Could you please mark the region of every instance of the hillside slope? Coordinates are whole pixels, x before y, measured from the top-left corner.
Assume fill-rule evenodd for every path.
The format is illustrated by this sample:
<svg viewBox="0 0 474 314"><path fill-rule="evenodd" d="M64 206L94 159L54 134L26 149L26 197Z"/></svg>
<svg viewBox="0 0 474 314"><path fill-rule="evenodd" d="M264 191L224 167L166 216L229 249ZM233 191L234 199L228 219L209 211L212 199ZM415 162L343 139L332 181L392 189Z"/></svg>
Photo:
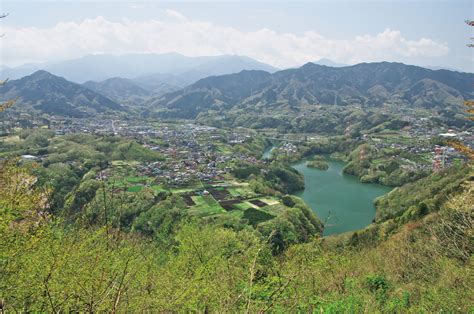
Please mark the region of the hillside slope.
<svg viewBox="0 0 474 314"><path fill-rule="evenodd" d="M151 96L153 93L143 88L131 80L122 78L115 77L100 82L90 81L85 82L82 86L87 88L93 91L103 95L117 102L128 102L137 103L141 102Z"/></svg>
<svg viewBox="0 0 474 314"><path fill-rule="evenodd" d="M280 71L273 74L257 71L245 71L235 74L205 78L180 91L168 94L151 101L150 106L154 107L159 116L194 118L200 113L210 110L225 113L231 110L243 110L248 112L263 113L270 110L299 112L305 106L325 105L336 106L356 105L366 107L378 107L389 104L405 107L430 108L445 108L461 106L463 100L474 96L471 85L474 80L474 74L440 70L435 71L419 67L395 63L383 62L379 63L364 63L352 66L334 68L310 63L299 68Z"/></svg>
<svg viewBox="0 0 474 314"><path fill-rule="evenodd" d="M42 70L20 79L9 81L4 85L0 87L0 94L1 100L10 99L18 99L17 103L14 107L15 110L32 110L37 112L57 115L75 117L85 117L93 114L116 111L125 111L124 107L104 96L82 86L68 81L64 78L53 75L48 72Z"/></svg>

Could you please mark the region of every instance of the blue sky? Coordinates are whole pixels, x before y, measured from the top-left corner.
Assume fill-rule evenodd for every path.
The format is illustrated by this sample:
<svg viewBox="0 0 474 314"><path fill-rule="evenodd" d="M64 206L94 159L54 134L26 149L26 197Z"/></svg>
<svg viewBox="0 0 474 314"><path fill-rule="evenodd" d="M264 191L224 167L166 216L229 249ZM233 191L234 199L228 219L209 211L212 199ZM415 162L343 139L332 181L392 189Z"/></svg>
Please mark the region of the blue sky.
<svg viewBox="0 0 474 314"><path fill-rule="evenodd" d="M474 49L465 47L473 33L474 27L468 27L463 21L474 17L473 1L261 1L221 1L217 2L189 1L164 2L158 1L14 1L2 0L0 11L9 13L9 17L1 21L2 32L6 35L0 39L1 64L13 66L28 62L51 61L74 58L93 53L168 52L175 51L189 56L202 55L236 54L248 56L281 68L297 66L309 61L325 58L348 64L387 60L427 66L440 66L474 72Z"/></svg>

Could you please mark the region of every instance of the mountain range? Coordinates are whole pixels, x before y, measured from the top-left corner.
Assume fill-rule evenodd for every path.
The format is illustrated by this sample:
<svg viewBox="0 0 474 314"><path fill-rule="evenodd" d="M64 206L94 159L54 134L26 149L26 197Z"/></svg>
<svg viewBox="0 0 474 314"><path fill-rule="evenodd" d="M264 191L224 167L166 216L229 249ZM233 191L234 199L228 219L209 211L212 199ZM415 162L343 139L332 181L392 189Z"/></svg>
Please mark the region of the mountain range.
<svg viewBox="0 0 474 314"><path fill-rule="evenodd" d="M236 109L259 113L263 110L283 108L297 110L303 106L320 105L331 105L344 106L349 105L372 106L381 106L385 104L392 104L401 106L425 108L442 108L461 105L464 99L471 99L474 95L472 85L474 81L474 74L442 70L436 71L399 63L379 62L381 63L363 63L352 66L340 67L331 67L309 63L299 68L279 71L272 74L264 71L243 71L239 73L205 78L181 90L158 97L150 101L149 107L156 108L158 115L169 117L194 118L199 114L208 110L223 112Z"/></svg>
<svg viewBox="0 0 474 314"><path fill-rule="evenodd" d="M195 57L189 57L176 53L156 54L150 53L148 54L136 54L116 55L102 54L85 56L81 58L58 62L29 64L14 68L0 68L1 77L17 79L30 74L38 70L45 70L55 75L60 76L77 83L83 83L87 81L101 81L115 77L119 77L131 79L138 78L142 80L152 74L161 74L165 80L160 82L183 87L207 76L235 73L245 70L262 70L275 73L278 69L245 56L228 55Z"/></svg>
<svg viewBox="0 0 474 314"><path fill-rule="evenodd" d="M378 108L390 103L401 108L419 108L443 110L451 108L460 108L464 99L472 99L474 95L472 87L474 80L474 74L442 70L433 70L397 63L379 62L381 63L364 63L352 66L340 67L331 67L309 63L299 68L279 71L274 73L257 70L244 70L238 73L207 77L181 89L159 81L169 79L166 75L152 75L133 80L121 78L112 78L99 82L90 81L83 84L77 84L42 70L17 80L8 81L4 86L0 87L0 100L18 98L16 108L21 109L30 109L49 114L80 117L103 112L126 111L131 107L135 107L134 113L145 108L144 114L157 117L194 119L200 116L218 116L233 115L238 119L246 116L252 119L270 119L273 124L301 116L307 116L308 110L313 111L321 107L334 108L340 111L347 106L369 108Z"/></svg>

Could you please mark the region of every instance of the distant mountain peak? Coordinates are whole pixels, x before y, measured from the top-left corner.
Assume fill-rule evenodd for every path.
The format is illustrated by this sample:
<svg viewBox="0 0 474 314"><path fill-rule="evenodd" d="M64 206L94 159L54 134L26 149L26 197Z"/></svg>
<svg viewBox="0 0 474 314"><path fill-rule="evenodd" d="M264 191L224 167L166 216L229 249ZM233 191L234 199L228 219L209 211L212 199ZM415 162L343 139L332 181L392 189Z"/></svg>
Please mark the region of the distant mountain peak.
<svg viewBox="0 0 474 314"><path fill-rule="evenodd" d="M390 103L408 107L431 108L444 108L448 106L460 106L463 100L474 97L471 85L474 75L447 71L434 71L420 67L391 62L364 63L342 67L331 67L308 62L299 68L279 71L273 74L260 71L242 71L236 74L207 77L180 91L167 94L151 102L149 106L156 106L158 116L168 117L191 118L198 116L204 116L207 111L227 113L235 108L236 112L252 112L257 109L261 112L266 110L274 111L276 107L286 110L298 110L302 106L321 105L342 106L353 105L375 107Z"/></svg>
<svg viewBox="0 0 474 314"><path fill-rule="evenodd" d="M40 70L36 71L30 75L28 77L36 79L42 79L56 77L60 78L59 77L54 75L51 73L45 70Z"/></svg>
<svg viewBox="0 0 474 314"><path fill-rule="evenodd" d="M303 68L311 68L317 66L322 66L313 62L308 62L304 64L300 67Z"/></svg>
<svg viewBox="0 0 474 314"><path fill-rule="evenodd" d="M84 117L103 112L120 111L124 111L124 107L104 96L80 85L69 81L61 77L56 76L44 70L38 70L32 74L17 80L12 80L0 88L0 101L7 99L18 98L18 104L13 109L32 111L65 116Z"/></svg>
<svg viewBox="0 0 474 314"><path fill-rule="evenodd" d="M175 75L187 85L207 76L237 73L244 69L264 70L272 73L279 69L246 56L232 55L188 57L175 52L161 54L151 53L135 53L120 55L106 54L86 55L80 58L51 63L33 64L7 69L2 69L2 76L17 79L23 77L41 69L75 82L80 83L91 81L102 81L112 77L135 78L157 73ZM169 83L165 81L161 83Z"/></svg>
<svg viewBox="0 0 474 314"><path fill-rule="evenodd" d="M338 63L326 58L322 58L314 62L314 64L326 66L331 67L343 67L348 66L347 64L339 63Z"/></svg>

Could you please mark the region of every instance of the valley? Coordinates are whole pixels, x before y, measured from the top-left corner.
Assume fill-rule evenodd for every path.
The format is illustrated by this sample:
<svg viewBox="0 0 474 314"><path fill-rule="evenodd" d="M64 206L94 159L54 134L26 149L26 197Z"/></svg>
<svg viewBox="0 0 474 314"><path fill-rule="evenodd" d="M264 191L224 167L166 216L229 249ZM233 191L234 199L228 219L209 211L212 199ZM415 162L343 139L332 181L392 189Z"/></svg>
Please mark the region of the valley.
<svg viewBox="0 0 474 314"><path fill-rule="evenodd" d="M382 126L363 131L359 136L331 136L315 133L281 133L279 129L221 128L196 124L191 120L171 121L116 116L111 119L51 116L29 121L27 113L3 122L9 135L2 137L0 157L22 156L23 161L42 164L44 168L43 181L64 167L70 167L76 178L68 187L58 183L64 191L62 197L70 201L71 211L93 211L97 216L101 204L100 193L94 193L95 188L103 189L113 196L122 195L129 207L142 198L145 202L141 211L127 213L127 223L121 226L133 230L146 229L146 233L153 232L138 223L149 209L161 206L168 200L186 217L194 217L226 226L251 226L264 233L268 233L268 226L279 221L298 202L298 209L307 216L310 207L312 223L307 226L301 239L305 239L307 232L318 234L326 223L324 235L356 230L368 226L374 218L374 199L395 187L409 183L454 165L462 165L467 161L466 157L455 149L443 147L450 138L445 137L446 128L426 119L404 121L402 130L391 130ZM465 142L473 141L470 133L453 127L448 133ZM349 218L357 212L349 204L358 204L356 209L361 211L360 220ZM59 201L57 210L67 212L64 201ZM303 160L309 160L308 165L318 165L321 169L310 169ZM74 195L81 192L82 187L88 187L79 199ZM338 187L329 191L324 190L331 186L333 181ZM109 218L121 220L112 211ZM348 223L330 221L348 219ZM290 196L297 195L307 203ZM327 163L327 155L335 160ZM344 198L338 198L335 194L343 194ZM360 197L366 192L367 198ZM152 228L158 231L159 225ZM293 173L292 167L299 171Z"/></svg>
<svg viewBox="0 0 474 314"><path fill-rule="evenodd" d="M153 75L139 78L115 78L78 84L42 70L0 86L2 100L15 99L15 105L0 113L0 193L3 209L0 230L5 251L0 257L19 263L3 264L1 287L12 306L44 311L45 295L27 296L31 288L24 286L31 273L34 287L56 291L50 299L58 308L85 309L84 302L69 297L81 288L72 284L64 290L63 280L77 279L119 294L117 268L130 283L121 281L129 290L127 311L147 311L151 309L189 311L261 309L273 306L277 312L295 308L289 303L298 302L297 310L332 309L336 312L362 312L368 307L384 312L422 311L435 309L468 308L453 296L446 307L442 296L448 289L461 296L469 291L465 276L473 249L466 239L472 227L472 150L474 143L473 124L463 102L474 95L468 86L474 75L444 70L436 71L395 63L382 62L334 68L313 64L272 73L254 69L204 78L185 86L161 85ZM110 310L111 299L89 307L95 310ZM34 299L31 308L17 300ZM111 279L111 283L95 282L102 276ZM250 290L248 302L238 299ZM173 299L178 290L183 299Z"/></svg>
<svg viewBox="0 0 474 314"><path fill-rule="evenodd" d="M283 0L248 1L38 0L0 0L0 314L19 313L306 313L337 314L474 313L474 25L472 0L293 1Z"/></svg>

